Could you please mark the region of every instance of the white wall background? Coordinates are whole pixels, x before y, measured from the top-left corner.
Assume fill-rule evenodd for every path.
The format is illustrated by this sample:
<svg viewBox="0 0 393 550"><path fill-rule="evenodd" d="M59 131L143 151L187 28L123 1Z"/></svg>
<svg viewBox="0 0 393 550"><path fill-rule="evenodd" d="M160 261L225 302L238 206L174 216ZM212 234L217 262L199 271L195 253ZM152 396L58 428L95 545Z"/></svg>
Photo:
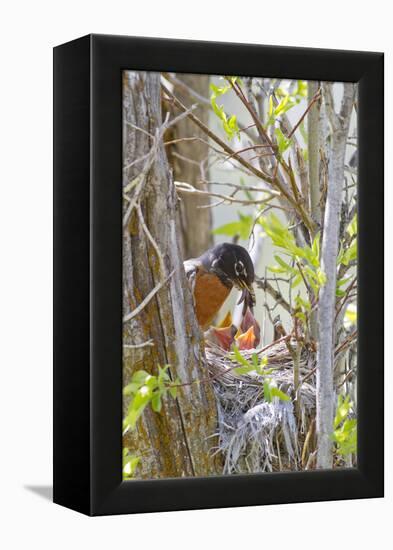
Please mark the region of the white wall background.
<svg viewBox="0 0 393 550"><path fill-rule="evenodd" d="M355 548L388 547L391 536L392 475L392 398L387 399L387 499L381 500L290 505L89 519L54 505L26 487L51 485L51 357L52 189L51 145L52 139L52 46L91 32L336 48L386 51L387 97L392 94L392 33L387 1L377 0L371 5L350 0L315 4L304 0L272 2L250 0L244 4L224 2L186 3L180 0L153 2L70 0L59 2L34 1L4 2L0 22L1 58L0 113L1 189L0 212L1 265L0 274L1 341L0 412L0 499L1 515L0 544L5 549L33 548L76 549L90 547L96 549L112 548L211 549L266 548L284 545L294 550L315 547L321 550L334 547ZM387 242L393 238L392 189L387 185ZM387 361L387 398L393 393L391 367ZM386 310L392 312L392 291L388 286ZM388 127L392 128L392 108L387 101ZM390 183L392 174L390 156L386 181ZM392 257L387 256L387 272L392 273ZM387 322L387 335L393 330L391 317ZM386 151L391 151L392 141L388 135Z"/></svg>

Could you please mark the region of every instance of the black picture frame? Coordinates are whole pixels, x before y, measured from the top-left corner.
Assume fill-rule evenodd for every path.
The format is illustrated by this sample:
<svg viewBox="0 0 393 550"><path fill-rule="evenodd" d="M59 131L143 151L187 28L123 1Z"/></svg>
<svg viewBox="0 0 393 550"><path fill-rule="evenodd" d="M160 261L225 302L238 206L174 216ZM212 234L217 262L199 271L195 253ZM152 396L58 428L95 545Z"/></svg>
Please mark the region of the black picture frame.
<svg viewBox="0 0 393 550"><path fill-rule="evenodd" d="M383 429L383 69L383 54L376 53L98 35L89 35L54 48L54 502L89 515L113 514L377 497L383 496L384 464ZM121 73L124 69L297 78L313 80L358 82L359 88L358 120L359 142L359 256L358 279L359 296L358 393L358 467L353 469L141 481L122 481L122 256L121 205L122 156Z"/></svg>

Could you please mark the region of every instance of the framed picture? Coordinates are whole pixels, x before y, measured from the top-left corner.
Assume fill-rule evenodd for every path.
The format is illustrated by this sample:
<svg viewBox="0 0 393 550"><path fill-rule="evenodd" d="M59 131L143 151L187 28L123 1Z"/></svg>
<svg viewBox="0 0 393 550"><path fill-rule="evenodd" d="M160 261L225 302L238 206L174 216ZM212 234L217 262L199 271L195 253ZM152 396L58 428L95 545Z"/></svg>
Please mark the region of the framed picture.
<svg viewBox="0 0 393 550"><path fill-rule="evenodd" d="M96 515L374 497L383 496L383 54L374 53L90 35L54 48L54 502L88 514Z"/></svg>

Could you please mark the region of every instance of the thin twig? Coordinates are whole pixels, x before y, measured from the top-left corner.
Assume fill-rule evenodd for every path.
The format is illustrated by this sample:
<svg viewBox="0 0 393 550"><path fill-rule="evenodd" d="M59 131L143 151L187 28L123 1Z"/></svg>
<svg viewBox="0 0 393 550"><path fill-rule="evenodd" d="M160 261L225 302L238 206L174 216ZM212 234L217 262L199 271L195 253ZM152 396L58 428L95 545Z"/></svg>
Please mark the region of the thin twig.
<svg viewBox="0 0 393 550"><path fill-rule="evenodd" d="M265 191L269 196L265 199L257 199L253 200L247 199L239 199L230 196L203 190L197 189L191 185L185 182L180 182L176 181L175 184L177 190L181 193L191 194L196 195L219 198L225 202L232 203L236 203L246 205L258 205L266 203L273 199L276 195L270 191ZM240 192L241 188L238 189Z"/></svg>
<svg viewBox="0 0 393 550"><path fill-rule="evenodd" d="M126 120L125 123L127 125L143 133L152 139L154 139L154 136L150 133L144 129Z"/></svg>
<svg viewBox="0 0 393 550"><path fill-rule="evenodd" d="M145 347L154 347L155 345L152 339L148 340L139 344L123 344L123 348L128 349L137 349Z"/></svg>
<svg viewBox="0 0 393 550"><path fill-rule="evenodd" d="M210 107L210 103L209 99L201 95L184 82L179 79L173 75L172 75L167 72L163 72L162 75L166 80L178 88L179 88L188 95L201 103Z"/></svg>
<svg viewBox="0 0 393 550"><path fill-rule="evenodd" d="M303 114L295 125L292 130L288 136L288 139L292 139L291 138L296 131L315 102L319 100L321 96L321 88L319 88L310 102L307 107Z"/></svg>
<svg viewBox="0 0 393 550"><path fill-rule="evenodd" d="M282 294L275 289L268 281L266 278L260 278L256 278L256 283L257 287L269 293L277 303L283 307L288 313L292 314L292 310L290 306L287 301L283 298Z"/></svg>
<svg viewBox="0 0 393 550"><path fill-rule="evenodd" d="M255 167L244 159L241 155L239 155L213 132L197 117L192 113L188 113L188 117L225 151L232 156L242 165L259 178L273 186L287 199L303 220L305 225L312 233L315 228L315 223L312 219L309 214L304 208L303 204L299 204L278 177L277 172L272 176ZM177 99L173 93L168 90L166 86L162 84L162 88L167 96L173 103L177 107L184 112L188 109ZM289 168L280 156L280 161L285 170L289 172ZM268 143L274 147L269 137L267 136ZM248 101L244 98L246 102Z"/></svg>
<svg viewBox="0 0 393 550"><path fill-rule="evenodd" d="M155 295L168 281L177 269L174 269L164 280L157 284L137 307L129 313L123 317L123 323L127 322L131 320L136 317L151 300Z"/></svg>
<svg viewBox="0 0 393 550"><path fill-rule="evenodd" d="M165 264L164 259L158 245L153 237L146 224L144 218L140 204L138 203L136 206L139 219L142 227L148 239L152 245L157 255L159 262L162 275L165 276L166 272Z"/></svg>
<svg viewBox="0 0 393 550"><path fill-rule="evenodd" d="M231 156L232 156L250 172L257 176L259 178L271 184L274 184L272 178L268 175L259 170L247 162L244 158L239 155L213 132L197 117L193 113L188 113L189 118L200 128L224 150ZM170 100L181 110L185 112L187 109L163 84L162 86L163 90Z"/></svg>
<svg viewBox="0 0 393 550"><path fill-rule="evenodd" d="M354 278L351 283L348 287L345 292L345 294L342 298L342 300L338 308L336 313L335 320L337 320L337 318L345 303L348 300L350 293L354 287L354 286L357 281L357 277L354 277Z"/></svg>

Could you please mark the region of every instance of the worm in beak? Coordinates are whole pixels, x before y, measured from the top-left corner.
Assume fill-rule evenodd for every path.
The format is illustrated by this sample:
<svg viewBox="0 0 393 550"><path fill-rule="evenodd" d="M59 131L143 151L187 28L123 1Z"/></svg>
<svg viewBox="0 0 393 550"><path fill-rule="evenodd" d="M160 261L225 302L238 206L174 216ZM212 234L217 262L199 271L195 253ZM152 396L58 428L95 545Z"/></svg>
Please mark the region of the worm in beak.
<svg viewBox="0 0 393 550"><path fill-rule="evenodd" d="M240 288L242 292L240 298L237 303L237 305L243 303L243 307L242 314L244 316L248 307L252 312L256 302L254 289L253 289L252 285L248 286L243 280L237 279L238 288Z"/></svg>

